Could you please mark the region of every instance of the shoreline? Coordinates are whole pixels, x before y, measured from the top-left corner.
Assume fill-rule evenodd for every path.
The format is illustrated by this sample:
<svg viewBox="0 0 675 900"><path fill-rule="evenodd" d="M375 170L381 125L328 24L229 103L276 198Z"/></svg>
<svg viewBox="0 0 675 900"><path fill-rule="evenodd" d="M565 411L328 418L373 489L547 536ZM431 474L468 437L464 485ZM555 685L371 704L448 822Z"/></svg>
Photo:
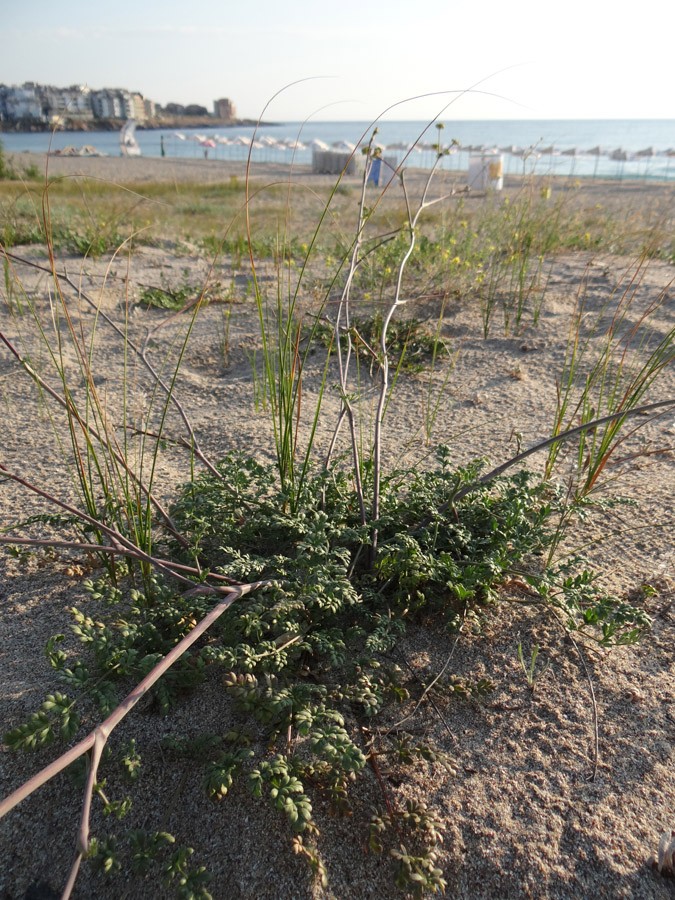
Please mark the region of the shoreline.
<svg viewBox="0 0 675 900"><path fill-rule="evenodd" d="M172 157L133 157L111 156L92 157L64 156L31 151L4 151L7 164L20 173L35 165L42 175L48 171L50 177L83 177L118 184L161 183L220 183L234 177L242 179L246 177L247 161ZM527 185L551 189L553 196L576 189L589 201L605 202L609 196L617 206L629 200L631 204L651 203L666 198L675 203L675 182L596 178L572 178L560 175L525 175L505 174L503 193L517 190ZM288 181L291 172L294 181L307 181L314 185L333 186L338 178L334 175L314 174L310 165L295 163L292 168L286 163L252 162L250 171L252 180L268 179ZM441 170L436 177L444 190L453 189L459 194L465 186L467 173L461 170ZM428 170L409 166L406 170L410 179L419 180L428 176ZM341 183L348 185L361 184L361 174L343 176ZM478 199L492 196L492 192L470 191L464 196Z"/></svg>

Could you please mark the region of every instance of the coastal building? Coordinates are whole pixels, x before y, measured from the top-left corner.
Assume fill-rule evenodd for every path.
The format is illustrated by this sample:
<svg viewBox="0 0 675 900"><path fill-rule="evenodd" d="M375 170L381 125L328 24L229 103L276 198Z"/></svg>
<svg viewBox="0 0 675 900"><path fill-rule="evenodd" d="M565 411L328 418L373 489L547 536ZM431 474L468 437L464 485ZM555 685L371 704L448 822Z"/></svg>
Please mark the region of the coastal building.
<svg viewBox="0 0 675 900"><path fill-rule="evenodd" d="M143 103L144 107L145 117L151 119L156 118L158 113L158 106L155 102L148 99L144 99Z"/></svg>
<svg viewBox="0 0 675 900"><path fill-rule="evenodd" d="M84 85L74 85L63 87L26 82L22 85L10 85L0 84L0 121L37 120L45 125L70 120L113 119L127 120L132 119L141 124L164 115L170 117L208 117L209 113L205 107L195 104L185 106L175 103L169 103L163 109L140 93L121 88L92 89ZM213 101L215 117L226 122L234 122L236 117L235 106L228 97Z"/></svg>
<svg viewBox="0 0 675 900"><path fill-rule="evenodd" d="M42 120L43 116L41 100L38 91L38 86L31 82L27 82L20 86L0 86L0 99L2 115L8 120L30 118Z"/></svg>
<svg viewBox="0 0 675 900"><path fill-rule="evenodd" d="M52 86L40 86L39 91L43 116L51 122L61 118L88 119L93 118L93 113L89 87L80 85L74 85L67 88L60 88Z"/></svg>
<svg viewBox="0 0 675 900"><path fill-rule="evenodd" d="M235 107L231 100L227 98L223 98L214 101L214 114L216 118L226 121L234 120L236 116Z"/></svg>
<svg viewBox="0 0 675 900"><path fill-rule="evenodd" d="M93 115L97 118L135 119L139 123L144 122L147 118L144 98L140 93L118 88L107 88L92 93L92 103Z"/></svg>
<svg viewBox="0 0 675 900"><path fill-rule="evenodd" d="M92 92L91 98L93 114L96 118L124 118L124 113L121 96L119 91L107 89Z"/></svg>

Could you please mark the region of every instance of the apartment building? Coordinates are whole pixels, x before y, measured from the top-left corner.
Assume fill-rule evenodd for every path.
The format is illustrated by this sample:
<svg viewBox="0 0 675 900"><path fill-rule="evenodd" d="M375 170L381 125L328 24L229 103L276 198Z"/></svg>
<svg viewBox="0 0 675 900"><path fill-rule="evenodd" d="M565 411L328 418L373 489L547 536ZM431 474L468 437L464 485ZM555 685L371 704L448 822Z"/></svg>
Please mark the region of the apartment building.
<svg viewBox="0 0 675 900"><path fill-rule="evenodd" d="M10 120L28 118L43 119L42 105L38 90L38 86L33 83L28 82L21 86L12 86L0 85L0 116Z"/></svg>
<svg viewBox="0 0 675 900"><path fill-rule="evenodd" d="M76 85L65 88L28 82L20 86L0 84L0 119L12 120L23 119L34 119L49 123L58 119L84 119L101 118L134 119L140 124L156 112L156 104L143 98L142 94L118 88L105 88L101 90L92 90L86 86Z"/></svg>

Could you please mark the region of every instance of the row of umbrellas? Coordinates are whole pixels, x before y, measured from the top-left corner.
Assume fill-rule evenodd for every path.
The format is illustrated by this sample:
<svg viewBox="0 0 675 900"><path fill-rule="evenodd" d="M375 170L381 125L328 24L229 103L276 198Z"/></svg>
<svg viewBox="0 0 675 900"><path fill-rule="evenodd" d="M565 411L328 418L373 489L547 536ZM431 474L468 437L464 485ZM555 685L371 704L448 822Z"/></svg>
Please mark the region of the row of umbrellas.
<svg viewBox="0 0 675 900"><path fill-rule="evenodd" d="M228 146L243 146L257 148L270 148L288 150L304 150L308 149L329 150L331 146L320 140L314 140L306 144L291 138L278 139L267 136L262 136L253 140L248 137L240 135L232 138L217 135L212 138L197 134L187 136L180 132L175 132L171 135L176 139L194 141L201 146L215 148L217 144ZM339 149L351 151L355 149L355 145L342 141L333 145L333 149Z"/></svg>
<svg viewBox="0 0 675 900"><path fill-rule="evenodd" d="M581 150L575 147L559 150L552 146L539 148L535 147L523 148L511 145L499 148L482 145L464 145L459 144L449 148L450 152L460 151L478 153L498 152L520 157L561 156L606 156L613 160L624 161L631 159L646 159L658 156L671 158L675 157L675 148L659 151L650 146L634 153L618 148L614 150L604 150L599 146L586 150ZM319 139L304 143L292 138L279 139L269 136L262 136L255 139L240 135L233 138L217 135L212 138L200 134L186 135L180 132L173 132L172 137L183 141L187 140L195 142L203 147L214 148L219 144L227 146L244 146L258 149L269 148L281 150L335 150L351 152L356 149L356 145L346 140L339 141L330 145ZM429 143L419 143L412 145L402 142L397 142L388 145L374 144L374 147L381 150L422 152L436 149L436 145Z"/></svg>

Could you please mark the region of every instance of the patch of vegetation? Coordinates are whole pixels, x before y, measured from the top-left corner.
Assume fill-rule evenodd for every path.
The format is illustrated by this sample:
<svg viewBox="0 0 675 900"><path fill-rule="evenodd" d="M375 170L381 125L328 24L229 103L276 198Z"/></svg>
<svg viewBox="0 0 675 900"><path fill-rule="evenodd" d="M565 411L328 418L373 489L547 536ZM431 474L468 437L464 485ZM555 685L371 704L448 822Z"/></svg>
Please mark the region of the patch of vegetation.
<svg viewBox="0 0 675 900"><path fill-rule="evenodd" d="M442 764L451 776L454 761L403 733L384 738L393 713L418 692L417 682L392 659L407 630L423 623L454 634L467 619L479 627L485 608L497 601L499 580L518 569L540 595L542 605L559 611L572 629L594 635L603 646L634 641L650 622L642 610L602 593L592 574L525 563L544 554L555 538L561 500L549 485L524 471L480 488L454 503L458 490L475 482L483 463L453 469L447 448L440 447L435 471L398 470L384 480L375 564L369 563L369 532L360 522L351 476L337 469L308 476L291 512L288 494L279 487L277 470L234 452L218 465L218 474L203 474L184 486L170 516L188 544L170 542L162 550L174 560L243 582L268 582L227 610L216 630L181 658L153 689L156 709L161 716L219 670L235 712L236 729L220 734L195 732L188 738L168 730L166 753L189 758L202 769L204 788L214 800L226 798L236 778L285 817L299 853L320 881L327 877L320 853L320 825L314 797L327 799L336 814L354 816L372 852L390 854L396 884L418 896L446 885L438 865L442 825L420 799L370 815L359 807L351 785L382 757L399 766ZM55 692L29 721L4 736L11 749L32 748L59 738L70 741L84 723L77 708L92 702L104 716L118 704L126 685L136 683L213 608L213 595L179 591L159 577L115 581L107 575L87 585L100 612L74 609L73 632L89 651L76 661L61 650L63 634L50 640L46 655L68 695ZM110 875L119 868L120 852L132 852L134 873L156 871L150 863L172 838L138 831L136 826L120 837L112 833L90 846L96 866ZM439 700L479 698L493 687L482 679L474 683L450 674L435 687ZM206 897L203 871L180 868L185 897ZM141 754L135 745L122 753L122 768L135 780ZM118 818L132 817L130 796L114 802L103 796L104 806Z"/></svg>
<svg viewBox="0 0 675 900"><path fill-rule="evenodd" d="M435 358L447 353L446 345L425 329L425 323L415 317L392 321L387 333L387 351L391 358L393 369L410 373L419 373ZM381 358L381 345L383 317L379 311L370 316L355 316L350 323L349 336L345 334L341 335L341 344L346 348L349 337L356 353L365 361L369 361L373 369ZM313 339L327 347L331 347L334 341L334 327L322 322L312 329ZM309 329L305 329L305 336L309 336Z"/></svg>

